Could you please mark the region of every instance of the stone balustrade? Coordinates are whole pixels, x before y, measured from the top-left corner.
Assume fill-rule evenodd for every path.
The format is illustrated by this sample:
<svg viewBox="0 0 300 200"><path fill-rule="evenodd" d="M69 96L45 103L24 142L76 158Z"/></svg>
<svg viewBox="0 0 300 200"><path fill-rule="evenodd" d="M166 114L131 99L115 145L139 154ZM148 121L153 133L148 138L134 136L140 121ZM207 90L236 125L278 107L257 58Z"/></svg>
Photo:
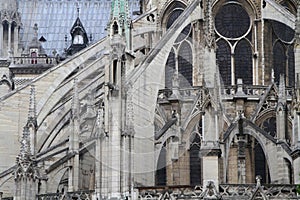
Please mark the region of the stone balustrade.
<svg viewBox="0 0 300 200"><path fill-rule="evenodd" d="M52 65L57 64L57 61L55 57L48 57L45 56L41 57L13 57L12 60L12 64L15 65L33 65L37 64Z"/></svg>

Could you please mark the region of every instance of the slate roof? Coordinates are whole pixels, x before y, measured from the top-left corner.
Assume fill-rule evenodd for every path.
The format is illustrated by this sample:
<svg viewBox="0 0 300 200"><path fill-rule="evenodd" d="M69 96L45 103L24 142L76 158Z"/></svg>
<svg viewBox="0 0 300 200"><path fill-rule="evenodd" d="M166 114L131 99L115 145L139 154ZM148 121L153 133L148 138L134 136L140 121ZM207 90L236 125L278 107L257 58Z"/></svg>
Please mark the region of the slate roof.
<svg viewBox="0 0 300 200"><path fill-rule="evenodd" d="M106 28L110 17L111 5L111 0L19 0L18 3L19 7L19 11L21 14L22 27L20 31L20 40L25 48L34 36L34 32L33 27L36 22L38 25L38 38L43 37L47 40L43 44L44 49L49 56L53 55L52 53L54 50L61 55L66 47L70 47L71 39L70 31L78 15L77 8L80 8L79 16L89 38L91 34L93 39L91 42L95 42L107 35ZM139 2L141 0L129 0L129 5L131 10L131 14L134 19L132 14L134 11L138 11L140 7ZM67 35L67 45L65 41L65 35Z"/></svg>

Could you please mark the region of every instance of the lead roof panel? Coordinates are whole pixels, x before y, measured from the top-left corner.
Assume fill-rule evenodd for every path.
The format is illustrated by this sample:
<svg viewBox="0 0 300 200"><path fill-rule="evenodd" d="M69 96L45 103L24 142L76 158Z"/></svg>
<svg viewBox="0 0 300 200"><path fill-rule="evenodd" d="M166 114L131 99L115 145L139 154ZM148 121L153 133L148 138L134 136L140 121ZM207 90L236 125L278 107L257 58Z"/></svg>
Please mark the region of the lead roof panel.
<svg viewBox="0 0 300 200"><path fill-rule="evenodd" d="M43 36L47 41L42 44L47 54L51 56L55 50L59 55L63 53L65 48L69 47L71 43L71 38L70 31L78 15L77 8L79 8L79 17L89 37L92 36L92 40L90 43L96 42L107 35L106 30L105 30L110 17L111 5L111 0L19 0L18 4L21 15L22 26L20 32L20 40L24 47L32 40L34 33L33 28L35 23L38 24L38 37ZM129 0L130 13L134 19L132 13L140 9L139 0ZM65 42L65 35L67 35L67 42Z"/></svg>

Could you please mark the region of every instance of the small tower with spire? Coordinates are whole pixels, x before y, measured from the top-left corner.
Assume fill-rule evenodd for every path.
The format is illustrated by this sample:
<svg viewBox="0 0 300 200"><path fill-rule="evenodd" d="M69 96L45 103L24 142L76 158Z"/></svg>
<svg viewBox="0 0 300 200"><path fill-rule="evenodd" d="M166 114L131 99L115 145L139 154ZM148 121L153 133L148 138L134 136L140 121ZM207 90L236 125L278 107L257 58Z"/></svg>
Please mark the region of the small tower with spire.
<svg viewBox="0 0 300 200"><path fill-rule="evenodd" d="M70 31L71 37L72 37L72 41L70 46L66 51L68 52L66 52L68 56L72 55L78 52L88 46L89 40L85 29L80 19L80 9L78 6L77 11L77 17Z"/></svg>
<svg viewBox="0 0 300 200"><path fill-rule="evenodd" d="M108 33L111 38L112 42L114 42L114 39L122 39L122 43L120 40L119 42L120 44L125 45L126 51L130 51L131 49L131 19L129 13L129 11L128 0L113 0L111 4L111 14L110 21L108 25Z"/></svg>
<svg viewBox="0 0 300 200"><path fill-rule="evenodd" d="M100 195L109 196L115 199L128 198L130 190L128 162L130 159L130 153L125 153L124 149L129 149L129 137L127 137L125 133L126 128L125 123L126 119L127 99L128 97L125 84L127 75L132 66L133 55L131 57L131 21L129 13L128 0L111 0L111 14L107 29L110 42L110 50L108 58L110 62L105 67L105 81L106 85L105 90L105 97L104 104L105 108L104 117L105 131L110 145L108 146L109 158L109 166L113 166L113 168L105 168L103 173L107 175L109 185L105 184L105 179L101 184L106 188L101 188L104 194Z"/></svg>

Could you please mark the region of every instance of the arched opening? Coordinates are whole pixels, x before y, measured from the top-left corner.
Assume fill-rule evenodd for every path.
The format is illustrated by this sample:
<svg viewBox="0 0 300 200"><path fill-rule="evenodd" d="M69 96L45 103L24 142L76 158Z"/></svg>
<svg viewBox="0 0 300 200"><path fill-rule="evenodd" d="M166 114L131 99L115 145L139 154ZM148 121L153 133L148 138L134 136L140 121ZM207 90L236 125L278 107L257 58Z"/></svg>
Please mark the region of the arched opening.
<svg viewBox="0 0 300 200"><path fill-rule="evenodd" d="M216 52L217 62L219 69L220 74L224 85L231 85L231 51L229 46L227 42L226 41L221 39L221 40L218 41L217 44L218 47Z"/></svg>
<svg viewBox="0 0 300 200"><path fill-rule="evenodd" d="M200 154L201 140L199 134L195 133L191 135L190 142L190 151L189 149L190 157L190 180L190 185L194 186L196 185L200 185L202 182L202 171Z"/></svg>
<svg viewBox="0 0 300 200"><path fill-rule="evenodd" d="M181 46L180 46L178 58L178 68L179 82L179 86L184 88L191 87L193 84L192 76L193 72L193 67L192 63L193 61L192 54L192 50L190 46L187 42L183 42Z"/></svg>
<svg viewBox="0 0 300 200"><path fill-rule="evenodd" d="M285 49L284 45L280 42L276 42L273 48L273 57L274 75L274 82L278 84L279 84L280 74L283 74L285 78L286 76L286 60L287 58L285 53Z"/></svg>
<svg viewBox="0 0 300 200"><path fill-rule="evenodd" d="M260 175L262 178L262 183L270 183L270 178L268 166L264 151L262 147L256 138L248 134L244 134L243 137L236 135L233 138L230 144L230 148L228 153L227 170L227 176L226 178L228 183L232 184L236 184L255 183L256 181L256 176Z"/></svg>
<svg viewBox="0 0 300 200"><path fill-rule="evenodd" d="M254 160L255 166L254 164L255 170L255 176L256 176L260 175L262 179L261 178L261 183L270 183L270 176L268 167L265 156L264 152L261 146L257 140L254 140Z"/></svg>
<svg viewBox="0 0 300 200"><path fill-rule="evenodd" d="M292 165L290 161L288 159L284 158L284 160L285 166L287 171L286 172L288 180L287 181L288 184L293 184L293 172Z"/></svg>
<svg viewBox="0 0 300 200"><path fill-rule="evenodd" d="M166 64L165 77L165 87L168 88L172 87L172 82L173 78L178 78L173 76L177 71L176 77L178 73L179 87L191 87L193 84L193 53L191 45L189 44L192 33L192 28L189 23L182 31L177 38L171 52L170 53ZM169 5L164 14L162 25L167 31L178 18L182 13L185 7L185 5L180 2L175 1Z"/></svg>
<svg viewBox="0 0 300 200"><path fill-rule="evenodd" d="M285 78L285 84L289 86L294 86L295 80L295 66L294 47L293 43L294 43L295 30L283 23L277 21L271 20L270 19L270 23L273 31L272 33L273 49L273 67L274 71L275 83L279 84L279 80L280 74L283 74Z"/></svg>
<svg viewBox="0 0 300 200"><path fill-rule="evenodd" d="M158 159L156 173L155 181L157 186L165 186L167 184L166 161L167 152L166 149L166 144L165 142L161 149Z"/></svg>
<svg viewBox="0 0 300 200"><path fill-rule="evenodd" d="M63 193L67 191L68 191L68 185L69 175L69 171L71 169L69 169L67 170L66 170L61 179L57 188L56 192L59 193Z"/></svg>
<svg viewBox="0 0 300 200"><path fill-rule="evenodd" d="M237 45L235 51L235 56L234 54L235 60L235 82L237 82L237 79L242 79L244 84L251 85L252 85L253 81L252 58L252 50L251 46L249 42L245 40L241 40Z"/></svg>

